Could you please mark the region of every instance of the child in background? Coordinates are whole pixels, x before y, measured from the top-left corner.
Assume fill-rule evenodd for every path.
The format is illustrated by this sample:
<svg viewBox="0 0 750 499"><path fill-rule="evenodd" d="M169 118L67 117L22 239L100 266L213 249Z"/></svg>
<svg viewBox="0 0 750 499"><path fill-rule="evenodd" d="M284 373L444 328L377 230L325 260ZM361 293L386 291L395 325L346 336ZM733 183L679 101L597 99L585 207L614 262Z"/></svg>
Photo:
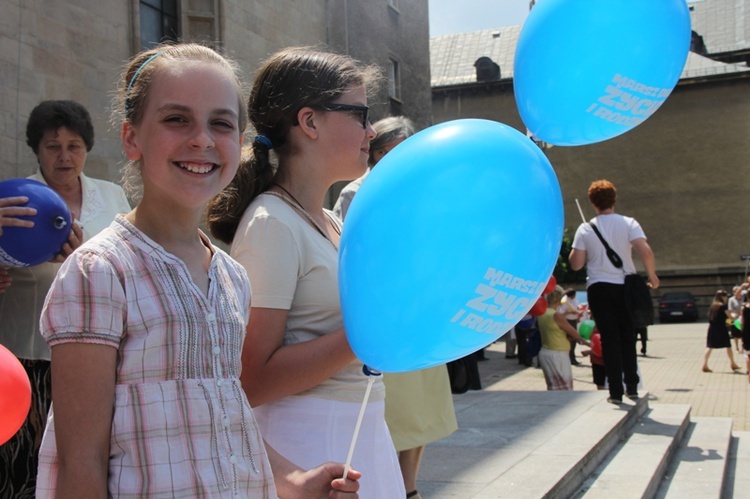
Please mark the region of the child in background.
<svg viewBox="0 0 750 499"><path fill-rule="evenodd" d="M539 353L539 361L543 371L548 390L573 390L573 377L569 354L570 346L568 338L574 339L580 344L590 346L589 342L583 339L558 310L564 293L562 286L557 285L553 291L546 295L547 309L543 315L538 318L538 324L542 340L542 347Z"/></svg>
<svg viewBox="0 0 750 499"><path fill-rule="evenodd" d="M606 372L604 366L604 362L601 347L601 335L595 327L590 340L591 348L586 350L582 350L581 354L590 357L593 380L598 390L606 390Z"/></svg>

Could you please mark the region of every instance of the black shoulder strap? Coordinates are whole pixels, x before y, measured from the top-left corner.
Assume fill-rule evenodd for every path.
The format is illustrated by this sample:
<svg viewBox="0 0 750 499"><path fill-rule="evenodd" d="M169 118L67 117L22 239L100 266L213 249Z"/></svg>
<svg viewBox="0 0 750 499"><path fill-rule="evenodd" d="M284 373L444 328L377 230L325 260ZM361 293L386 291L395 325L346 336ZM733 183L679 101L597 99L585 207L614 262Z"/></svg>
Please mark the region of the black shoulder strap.
<svg viewBox="0 0 750 499"><path fill-rule="evenodd" d="M600 240L605 248L606 254L609 259L614 266L619 269L623 269L623 262L619 255L612 249L603 237L593 220L589 223Z"/></svg>

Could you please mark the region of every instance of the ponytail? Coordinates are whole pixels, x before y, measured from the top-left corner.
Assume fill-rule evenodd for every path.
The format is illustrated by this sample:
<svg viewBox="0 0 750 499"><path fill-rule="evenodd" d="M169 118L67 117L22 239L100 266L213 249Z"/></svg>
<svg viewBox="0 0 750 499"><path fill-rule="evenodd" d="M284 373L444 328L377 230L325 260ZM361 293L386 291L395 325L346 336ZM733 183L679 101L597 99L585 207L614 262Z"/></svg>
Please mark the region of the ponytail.
<svg viewBox="0 0 750 499"><path fill-rule="evenodd" d="M213 199L209 202L207 210L207 221L210 232L217 239L227 244L231 244L245 211L254 199L272 185L276 174L276 168L271 164L269 148L263 142L255 141L252 145L244 148L237 173L229 185Z"/></svg>

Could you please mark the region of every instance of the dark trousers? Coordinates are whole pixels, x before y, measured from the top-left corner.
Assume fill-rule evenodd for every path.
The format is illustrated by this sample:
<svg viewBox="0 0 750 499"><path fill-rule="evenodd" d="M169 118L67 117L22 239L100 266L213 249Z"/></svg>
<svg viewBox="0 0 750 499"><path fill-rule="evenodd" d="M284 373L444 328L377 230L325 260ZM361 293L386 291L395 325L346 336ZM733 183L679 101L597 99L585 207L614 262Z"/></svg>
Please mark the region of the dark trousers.
<svg viewBox="0 0 750 499"><path fill-rule="evenodd" d="M640 337L641 347L641 353L646 356L647 348L648 334L648 330L646 326L638 328L635 328L635 334L636 342Z"/></svg>
<svg viewBox="0 0 750 499"><path fill-rule="evenodd" d="M569 353L569 357L572 365L578 364L575 351L577 344L577 340L571 339L569 337L570 348ZM565 319L570 324L572 328L577 330L578 320Z"/></svg>
<svg viewBox="0 0 750 499"><path fill-rule="evenodd" d="M609 393L612 398L621 400L623 396L623 378L628 393L636 394L639 381L637 370L637 359L634 328L625 304L624 285L605 283L596 283L588 287L589 305L601 337L603 358L609 385Z"/></svg>
<svg viewBox="0 0 750 499"><path fill-rule="evenodd" d="M530 367L532 364L532 359L527 353L526 346L528 337L534 330L523 329L516 327L516 337L518 354L518 363Z"/></svg>

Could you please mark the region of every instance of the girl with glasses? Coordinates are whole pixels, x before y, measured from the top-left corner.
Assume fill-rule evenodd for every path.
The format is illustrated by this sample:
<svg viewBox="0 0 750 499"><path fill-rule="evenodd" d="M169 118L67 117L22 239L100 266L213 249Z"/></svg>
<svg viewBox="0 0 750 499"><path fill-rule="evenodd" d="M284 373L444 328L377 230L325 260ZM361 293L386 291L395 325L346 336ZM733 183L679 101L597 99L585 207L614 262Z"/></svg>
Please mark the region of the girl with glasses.
<svg viewBox="0 0 750 499"><path fill-rule="evenodd" d="M348 57L305 48L289 48L272 55L259 70L251 88L248 115L257 135L245 154L238 174L230 187L213 200L209 210L209 226L215 237L231 245L231 255L247 269L252 284L253 299L242 361L242 382L267 443L300 467L306 467L307 463L346 459L368 379L346 340L340 304L337 275L341 221L323 206L326 193L335 182L357 178L366 172L371 140L376 136L366 114L367 92L379 76L375 68L364 66ZM362 473L359 497L373 499L406 497L397 457L384 420L384 389L381 379L375 380L351 464Z"/></svg>

